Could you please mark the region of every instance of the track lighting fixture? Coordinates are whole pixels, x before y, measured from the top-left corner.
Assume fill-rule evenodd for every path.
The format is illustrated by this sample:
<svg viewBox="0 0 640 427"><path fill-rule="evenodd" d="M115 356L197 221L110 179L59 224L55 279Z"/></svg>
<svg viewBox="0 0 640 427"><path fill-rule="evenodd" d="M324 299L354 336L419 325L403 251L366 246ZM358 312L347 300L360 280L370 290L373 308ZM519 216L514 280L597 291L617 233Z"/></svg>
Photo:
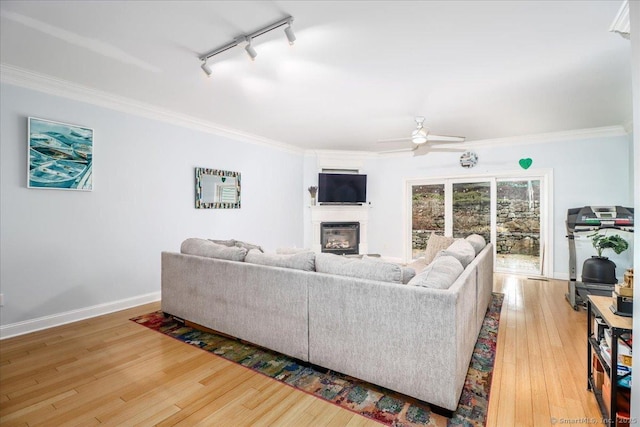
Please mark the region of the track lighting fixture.
<svg viewBox="0 0 640 427"><path fill-rule="evenodd" d="M290 45L293 45L296 39L295 35L291 26L291 19L288 23L288 25L285 29L285 34L288 40Z"/></svg>
<svg viewBox="0 0 640 427"><path fill-rule="evenodd" d="M203 60L201 67L208 77L210 77L212 73L212 70L210 66L208 65L206 59L204 62Z"/></svg>
<svg viewBox="0 0 640 427"><path fill-rule="evenodd" d="M199 57L202 62L201 68L209 77L212 73L212 68L208 65L207 60L214 56L240 45L247 43L244 48L251 60L255 60L257 53L252 44L252 40L257 37L282 26L287 25L284 31L290 45L293 45L296 39L291 24L294 18L289 16L274 23L249 34L240 36L236 38L232 41Z"/></svg>
<svg viewBox="0 0 640 427"><path fill-rule="evenodd" d="M256 50L252 47L251 40L251 38L247 38L248 40L248 42L246 46L245 45L245 50L249 56L252 61L254 61L257 55L257 54Z"/></svg>

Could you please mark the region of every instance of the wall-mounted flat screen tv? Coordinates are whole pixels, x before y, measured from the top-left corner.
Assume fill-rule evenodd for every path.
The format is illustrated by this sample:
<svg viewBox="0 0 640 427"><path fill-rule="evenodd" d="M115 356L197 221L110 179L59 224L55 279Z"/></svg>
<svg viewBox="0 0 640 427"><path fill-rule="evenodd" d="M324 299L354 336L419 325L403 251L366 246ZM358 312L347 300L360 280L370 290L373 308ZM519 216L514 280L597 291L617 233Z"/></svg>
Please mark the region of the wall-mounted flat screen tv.
<svg viewBox="0 0 640 427"><path fill-rule="evenodd" d="M319 173L318 203L333 203L337 204L341 203L345 204L366 203L366 192L367 176L362 174L349 174L327 173Z"/></svg>

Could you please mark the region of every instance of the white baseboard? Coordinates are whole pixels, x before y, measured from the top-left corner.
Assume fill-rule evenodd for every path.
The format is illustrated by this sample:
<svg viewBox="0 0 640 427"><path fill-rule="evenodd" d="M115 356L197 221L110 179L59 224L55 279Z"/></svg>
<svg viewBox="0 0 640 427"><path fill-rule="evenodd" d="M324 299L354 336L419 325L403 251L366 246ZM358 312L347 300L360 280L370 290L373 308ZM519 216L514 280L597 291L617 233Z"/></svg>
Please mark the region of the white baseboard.
<svg viewBox="0 0 640 427"><path fill-rule="evenodd" d="M553 278L559 280L567 280L568 282L569 278L570 280L569 273L559 272L554 272L553 274Z"/></svg>
<svg viewBox="0 0 640 427"><path fill-rule="evenodd" d="M42 317L0 326L0 340L25 334L81 320L94 317L157 301L161 299L160 291L151 293L107 303L100 304L84 308Z"/></svg>

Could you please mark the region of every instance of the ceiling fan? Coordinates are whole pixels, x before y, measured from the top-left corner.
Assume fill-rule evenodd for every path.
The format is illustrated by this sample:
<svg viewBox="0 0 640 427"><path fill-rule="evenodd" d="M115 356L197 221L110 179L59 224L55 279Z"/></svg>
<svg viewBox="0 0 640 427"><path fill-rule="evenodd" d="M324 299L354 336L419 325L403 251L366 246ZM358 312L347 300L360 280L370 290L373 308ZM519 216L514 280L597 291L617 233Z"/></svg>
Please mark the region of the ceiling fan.
<svg viewBox="0 0 640 427"><path fill-rule="evenodd" d="M429 129L424 127L425 118L422 116L415 116L416 127L409 137L379 140L378 142L383 143L401 142L405 141L414 143L412 151L415 156L424 155L430 152L458 152L465 151L465 148L446 147L438 146L442 144L459 144L465 142L465 137L430 134Z"/></svg>

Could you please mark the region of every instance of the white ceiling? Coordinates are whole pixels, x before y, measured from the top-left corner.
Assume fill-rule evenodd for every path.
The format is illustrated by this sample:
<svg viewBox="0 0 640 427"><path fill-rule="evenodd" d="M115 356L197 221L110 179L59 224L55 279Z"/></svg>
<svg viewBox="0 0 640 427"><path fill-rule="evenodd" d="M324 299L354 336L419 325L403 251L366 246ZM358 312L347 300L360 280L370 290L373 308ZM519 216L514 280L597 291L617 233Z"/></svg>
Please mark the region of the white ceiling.
<svg viewBox="0 0 640 427"><path fill-rule="evenodd" d="M408 143L381 145L376 140L408 136L414 127L413 116L422 115L433 133L465 136L471 141L627 124L632 119L630 42L608 30L622 2L614 1L94 1L1 1L0 62L6 66L28 70L176 112L221 127L304 148L378 151L406 147ZM198 56L289 15L293 15L296 44L290 48L281 28L253 40L258 56L253 63L240 47L212 58L213 76L208 79L200 67Z"/></svg>

